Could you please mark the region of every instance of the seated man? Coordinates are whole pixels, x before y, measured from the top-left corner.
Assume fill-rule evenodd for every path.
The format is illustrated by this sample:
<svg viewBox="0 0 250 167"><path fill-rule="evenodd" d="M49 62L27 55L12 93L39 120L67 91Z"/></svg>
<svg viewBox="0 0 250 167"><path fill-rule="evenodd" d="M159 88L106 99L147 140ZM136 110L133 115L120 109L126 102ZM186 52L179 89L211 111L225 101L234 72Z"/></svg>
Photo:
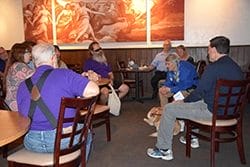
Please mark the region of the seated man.
<svg viewBox="0 0 250 167"><path fill-rule="evenodd" d="M157 142L154 148L148 148L147 151L148 156L155 158L160 158L164 160L172 160L173 158L172 146L173 132L174 123L176 118L192 119L211 120L212 116L213 101L215 94L215 87L217 80L221 79L236 80L240 80L244 79L243 73L238 65L228 56L230 48L230 40L227 38L222 36L218 36L210 40L210 45L208 46L208 50L209 58L212 63L208 65L203 74L196 89L188 96L182 102L182 100L167 104L164 108L163 114L161 118L160 125L157 138ZM186 140L184 139L183 143L186 143ZM191 148L192 146L192 141L191 142Z"/></svg>
<svg viewBox="0 0 250 167"><path fill-rule="evenodd" d="M160 80L164 80L166 79L166 75L167 69L165 64L165 60L170 50L171 46L171 41L167 39L167 40L164 41L163 46L163 50L157 54L151 63L149 67L149 68L153 69L155 68L156 70L154 75L151 79L151 85L153 89L153 91L152 98L156 98L158 93L158 83Z"/></svg>
<svg viewBox="0 0 250 167"><path fill-rule="evenodd" d="M98 74L99 76L104 78L108 78L111 80L112 84L114 83L114 88L116 89L117 88L119 92L118 96L119 96L120 99L125 96L128 92L129 91L129 87L126 84L118 83L115 82L114 81L114 75L113 74L110 65L108 65L107 60L105 56L103 51L98 42L93 42L89 45L89 49L90 57L84 64L83 71L86 72L90 71L91 70ZM106 104L108 100L109 91L107 87L102 87L100 92L101 92L99 104Z"/></svg>
<svg viewBox="0 0 250 167"><path fill-rule="evenodd" d="M0 76L1 78L4 77L4 74L6 62L8 58L8 54L6 50L2 47L0 47Z"/></svg>
<svg viewBox="0 0 250 167"><path fill-rule="evenodd" d="M160 104L162 108L168 103L168 98L172 96L179 91L181 91L184 97L188 95L190 90L194 89L197 85L198 81L198 76L194 66L188 62L180 60L179 56L175 53L170 53L165 60L166 60L166 65L168 70L166 80L164 84L159 90Z"/></svg>
<svg viewBox="0 0 250 167"><path fill-rule="evenodd" d="M23 115L31 118L31 123L30 128L24 139L24 145L26 149L37 152L53 152L56 133L56 125L62 96L63 97L75 97L79 96L88 97L95 96L99 94L99 88L97 84L89 80L85 77L70 70L66 69L58 69L57 59L54 46L50 44L37 44L32 49L32 54L35 65L37 67L35 72L32 76L21 83L18 89L17 96L18 111ZM91 140L91 136L89 133L89 137L87 141L86 155L87 157L90 150ZM68 141L64 140L66 141L62 143L61 148L67 147ZM47 117L46 114L51 114L53 117ZM40 107L42 103L46 107ZM36 101L37 99L37 98L41 100ZM31 86L34 84L36 86ZM74 111L72 109L72 114ZM37 101L35 103L32 102Z"/></svg>

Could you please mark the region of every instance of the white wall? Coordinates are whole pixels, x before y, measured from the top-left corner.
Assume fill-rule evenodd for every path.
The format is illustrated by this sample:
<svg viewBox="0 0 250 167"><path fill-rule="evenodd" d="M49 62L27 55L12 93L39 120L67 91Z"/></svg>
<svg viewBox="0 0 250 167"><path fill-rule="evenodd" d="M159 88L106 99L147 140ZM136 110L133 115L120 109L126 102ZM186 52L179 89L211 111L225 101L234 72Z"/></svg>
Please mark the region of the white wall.
<svg viewBox="0 0 250 167"><path fill-rule="evenodd" d="M185 31L184 41L173 41L174 45L179 44L183 44L187 46L207 46L208 40L217 35L224 35L230 38L232 45L250 45L250 0L185 0ZM24 40L24 36L22 10L22 0L0 0L0 46L4 46L6 49L10 49L13 43L20 42ZM162 45L160 42L156 42L147 47L158 47ZM141 47L139 43L138 47Z"/></svg>
<svg viewBox="0 0 250 167"><path fill-rule="evenodd" d="M22 11L22 0L0 0L0 46L2 46L6 48L6 49L10 49L13 44L17 42L22 42L24 39L24 33Z"/></svg>

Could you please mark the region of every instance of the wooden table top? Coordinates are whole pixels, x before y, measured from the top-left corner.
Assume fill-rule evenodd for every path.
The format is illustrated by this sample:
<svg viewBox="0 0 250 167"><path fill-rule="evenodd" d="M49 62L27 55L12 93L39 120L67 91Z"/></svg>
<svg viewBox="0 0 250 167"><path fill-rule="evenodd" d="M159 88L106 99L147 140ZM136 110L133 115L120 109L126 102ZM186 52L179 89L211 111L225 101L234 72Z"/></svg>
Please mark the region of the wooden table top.
<svg viewBox="0 0 250 167"><path fill-rule="evenodd" d="M5 145L14 141L22 136L28 131L30 123L30 119L28 117L24 117L20 114L17 112L4 110L0 110L0 147Z"/></svg>

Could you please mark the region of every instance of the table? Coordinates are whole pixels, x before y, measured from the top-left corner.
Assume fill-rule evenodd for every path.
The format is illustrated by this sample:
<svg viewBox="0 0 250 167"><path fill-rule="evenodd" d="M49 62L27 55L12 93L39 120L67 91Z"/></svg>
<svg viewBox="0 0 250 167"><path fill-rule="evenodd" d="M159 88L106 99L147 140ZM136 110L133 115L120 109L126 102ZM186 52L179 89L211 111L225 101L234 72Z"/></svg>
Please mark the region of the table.
<svg viewBox="0 0 250 167"><path fill-rule="evenodd" d="M117 71L119 72L134 73L135 73L135 82L136 86L135 91L135 100L139 102L143 103L143 99L148 99L144 97L140 97L139 86L140 74L143 73L148 73L152 71L153 71L153 69L148 67L140 67L136 69L126 68L122 68Z"/></svg>
<svg viewBox="0 0 250 167"><path fill-rule="evenodd" d="M28 131L30 123L30 119L27 117L22 116L19 112L10 111L4 110L0 110L0 147L10 143L14 141L22 136Z"/></svg>

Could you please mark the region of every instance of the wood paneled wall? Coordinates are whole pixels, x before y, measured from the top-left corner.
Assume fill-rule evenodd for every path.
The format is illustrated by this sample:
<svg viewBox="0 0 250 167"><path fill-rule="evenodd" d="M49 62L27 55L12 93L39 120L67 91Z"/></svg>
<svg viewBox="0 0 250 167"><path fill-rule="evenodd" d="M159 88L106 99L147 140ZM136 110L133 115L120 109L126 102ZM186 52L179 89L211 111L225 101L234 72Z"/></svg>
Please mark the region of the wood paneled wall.
<svg viewBox="0 0 250 167"><path fill-rule="evenodd" d="M161 48L143 48L127 49L121 48L123 49L104 49L104 51L109 63L112 65L113 70L117 70L117 67L116 62L122 60L126 62L130 59L133 59L139 65L150 64L156 54L161 51ZM250 45L248 46L232 46L230 55L241 67L243 71L247 71L248 68L250 63ZM61 54L62 54L62 58L66 63L67 64L78 64L82 67L84 65L84 61L88 58L88 51L86 50L63 50ZM190 55L197 61L201 59L206 60L207 54L207 47L190 47L188 48L187 48L189 55ZM148 74L144 74L141 76L144 80L144 90L149 90L149 92L151 91L150 80L153 74L153 72Z"/></svg>

